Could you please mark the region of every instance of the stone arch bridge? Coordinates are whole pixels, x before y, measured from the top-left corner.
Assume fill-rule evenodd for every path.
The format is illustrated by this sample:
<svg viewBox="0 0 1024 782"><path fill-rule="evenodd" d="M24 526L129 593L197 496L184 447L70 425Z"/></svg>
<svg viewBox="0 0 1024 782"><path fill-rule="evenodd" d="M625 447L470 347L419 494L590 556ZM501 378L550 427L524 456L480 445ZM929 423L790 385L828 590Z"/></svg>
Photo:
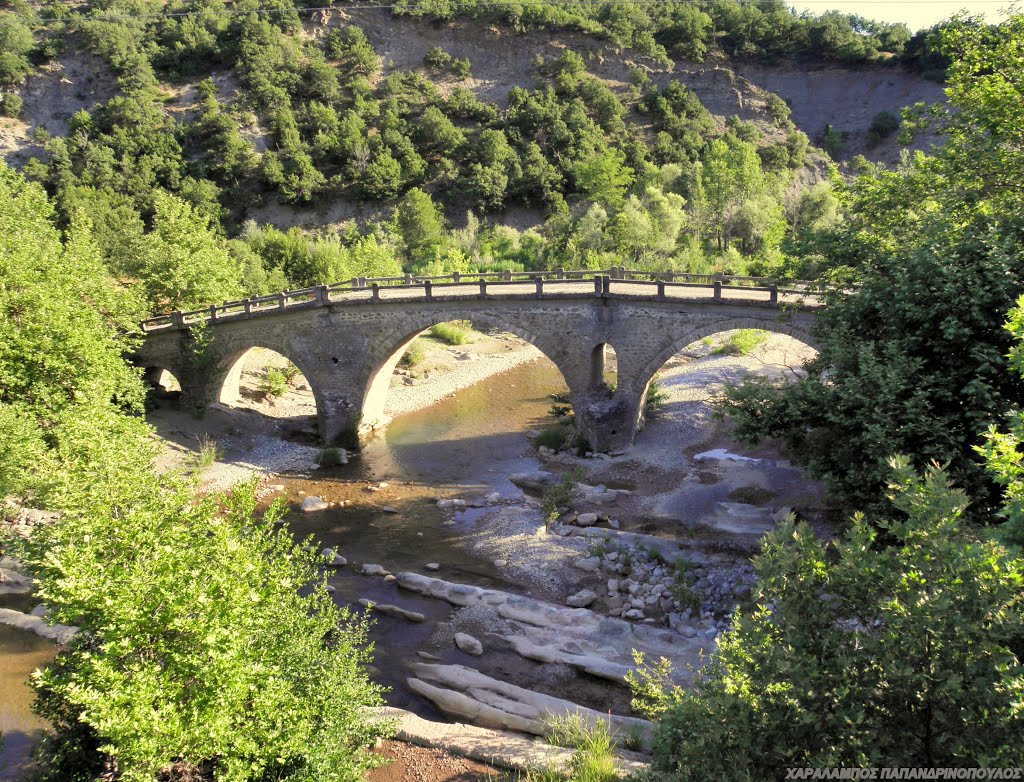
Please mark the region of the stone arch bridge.
<svg viewBox="0 0 1024 782"><path fill-rule="evenodd" d="M151 375L165 369L178 378L183 394L199 404L236 401L245 354L255 346L274 350L293 362L306 377L315 399L323 441L348 443L384 423L384 404L391 374L411 340L436 323L468 319L478 327L507 330L534 345L558 367L568 387L579 430L600 450L628 447L643 422L644 401L651 380L664 363L685 346L708 335L731 329L754 328L786 334L815 347L812 326L823 300L807 286L780 288L767 279L631 272L619 267L599 272L494 273L425 278L355 278L347 282L214 305L206 309L151 318L143 323L145 339L133 359ZM604 345L612 345L618 360L618 383L613 391L604 382ZM211 338L205 351L196 352L195 325L204 323Z"/></svg>

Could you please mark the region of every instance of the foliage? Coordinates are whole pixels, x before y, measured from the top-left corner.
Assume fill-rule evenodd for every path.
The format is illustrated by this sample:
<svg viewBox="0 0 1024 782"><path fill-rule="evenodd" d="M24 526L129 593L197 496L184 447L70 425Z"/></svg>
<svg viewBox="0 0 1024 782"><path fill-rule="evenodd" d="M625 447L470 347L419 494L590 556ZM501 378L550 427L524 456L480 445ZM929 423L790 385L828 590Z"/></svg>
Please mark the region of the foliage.
<svg viewBox="0 0 1024 782"><path fill-rule="evenodd" d="M35 574L37 595L48 604L54 621L81 627L76 638L36 680L40 712L57 730L47 749L45 772L53 780L91 779L114 766L123 780L155 780L172 767L225 780L358 780L371 761L364 749L382 730L366 717L362 707L379 702L379 689L367 680L365 625L334 605L324 588L316 561L273 524L280 510L256 514L255 484L238 487L231 495L195 500L193 485L153 471L154 448L149 430L135 414L142 409L142 383L121 357L135 344L131 329L140 305L106 274L86 221L77 218L62 239L43 189L0 166L0 422L6 438L0 462L0 492L61 513L59 522L38 528L17 553Z"/></svg>
<svg viewBox="0 0 1024 782"><path fill-rule="evenodd" d="M17 93L7 92L0 97L0 114L6 117L17 118L20 116L23 106L23 100Z"/></svg>
<svg viewBox="0 0 1024 782"><path fill-rule="evenodd" d="M544 428L534 439L534 443L538 448L543 447L549 448L557 452L563 447L568 438L569 434L565 427L559 426Z"/></svg>
<svg viewBox="0 0 1024 782"><path fill-rule="evenodd" d="M712 349L712 355L737 356L748 356L768 339L770 333L756 329L744 329L733 333L720 345Z"/></svg>
<svg viewBox="0 0 1024 782"><path fill-rule="evenodd" d="M644 402L644 415L649 418L657 416L663 407L668 398L668 394L664 389L658 378L653 378L648 386Z"/></svg>
<svg viewBox="0 0 1024 782"><path fill-rule="evenodd" d="M672 684L662 663L630 677L640 705L659 719L650 779L666 780L706 779L709 774L725 779L773 779L787 767L939 766L998 766L1020 756L1024 675L1020 662L1022 565L998 545L977 540L962 524L967 499L937 467L916 476L904 458L892 461L891 497L899 518L869 520L859 513L842 539L832 544L819 540L807 526L790 520L768 537L755 565L759 580L755 606L739 613L691 690Z"/></svg>
<svg viewBox="0 0 1024 782"><path fill-rule="evenodd" d="M727 393L724 410L736 422L738 436L753 441L765 436L779 437L796 460L829 484L838 501L866 509L876 502L887 475L886 456L905 452L919 470L932 461L949 464L950 473L975 501L971 511L986 519L999 499L973 448L980 433L1003 418L1022 397L1022 380L1005 372L1004 357L1013 345L1001 324L1024 288L1019 256L1024 243L1021 194L1015 183L1024 178L1024 149L1019 142L1024 116L1019 99L1020 53L1016 45L1024 31L1024 17L1016 16L993 30L967 25L947 28L944 40L953 57L948 91L950 106L933 109L934 120L940 122L947 141L930 156L914 155L895 171L871 170L839 190L847 221L807 233L800 249L808 268L831 276L841 285L858 282L855 292L837 293L818 321L819 357L808 365L808 377L779 388L767 380L749 380Z"/></svg>
<svg viewBox="0 0 1024 782"><path fill-rule="evenodd" d="M575 485L586 475L582 468L576 468L562 475L558 483L547 487L543 493L541 509L547 524L553 523L564 509L568 507Z"/></svg>
<svg viewBox="0 0 1024 782"><path fill-rule="evenodd" d="M137 421L120 418L119 411L141 412L144 393L139 373L125 364L120 356L136 344L134 324L144 311L138 298L115 284L104 268L85 219L77 216L63 239L53 224L53 211L42 189L0 164L0 424L6 443L0 454L0 494L34 494L42 498L61 494L76 479L61 467L65 459L72 462L106 451L106 440L139 428ZM103 468L117 472L120 461Z"/></svg>
<svg viewBox="0 0 1024 782"><path fill-rule="evenodd" d="M198 450L189 455L190 457L187 461L188 466L195 472L198 473L211 466L223 457L223 451L215 440L211 438L207 435L203 435L198 441Z"/></svg>
<svg viewBox="0 0 1024 782"><path fill-rule="evenodd" d="M363 748L380 730L361 713L362 705L378 701L379 689L368 681L362 667L368 659L364 625L334 605L324 588L314 555L302 552L286 531L274 528L275 511L257 518L254 483L190 506L188 492L158 488L156 478L144 479L109 501L69 515L45 532L29 562L41 579L39 590L58 620L86 629L59 658L60 664L37 675L35 684L49 702L64 703L100 742L100 752L116 758L122 780L153 780L173 763L212 771L217 779L359 780L370 759ZM75 770L50 767L54 778L67 779ZM301 598L297 588L312 582L316 588ZM189 572L203 574L199 579L182 579Z"/></svg>
<svg viewBox="0 0 1024 782"><path fill-rule="evenodd" d="M400 366L407 368L412 368L422 363L427 358L427 352L422 340L418 338L412 341L400 360Z"/></svg>
<svg viewBox="0 0 1024 782"><path fill-rule="evenodd" d="M571 714L552 720L548 723L549 732L546 738L550 744L575 749L564 772L551 767L528 772L524 782L615 782L621 778L615 761L614 750L615 742L608 720L599 719L591 723L578 714Z"/></svg>
<svg viewBox="0 0 1024 782"><path fill-rule="evenodd" d="M868 142L869 146L874 146L880 143L886 138L890 137L899 128L900 122L899 118L890 112L882 111L877 114L873 117L868 130Z"/></svg>
<svg viewBox="0 0 1024 782"><path fill-rule="evenodd" d="M319 466L327 468L339 466L346 463L343 450L336 447L328 447L320 450L317 455L316 462Z"/></svg>
<svg viewBox="0 0 1024 782"><path fill-rule="evenodd" d="M257 390L266 398L277 398L283 396L288 390L288 379L285 373L280 369L275 367L271 367L266 369L263 376L258 383Z"/></svg>
<svg viewBox="0 0 1024 782"><path fill-rule="evenodd" d="M447 322L436 324L430 328L430 335L434 338L448 345L462 345L472 341L472 329L469 323L464 321L462 322Z"/></svg>

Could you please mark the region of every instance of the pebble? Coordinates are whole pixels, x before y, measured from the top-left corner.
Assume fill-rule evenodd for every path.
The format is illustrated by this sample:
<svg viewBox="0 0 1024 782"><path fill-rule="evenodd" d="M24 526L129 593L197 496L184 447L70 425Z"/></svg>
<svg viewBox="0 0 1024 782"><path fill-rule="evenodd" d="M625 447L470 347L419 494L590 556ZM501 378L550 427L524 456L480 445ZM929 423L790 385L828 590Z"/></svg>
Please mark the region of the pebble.
<svg viewBox="0 0 1024 782"><path fill-rule="evenodd" d="M578 592L568 597L566 603L569 607L580 608L588 606L597 599L596 593L589 589L583 589Z"/></svg>
<svg viewBox="0 0 1024 782"><path fill-rule="evenodd" d="M391 574L384 567L378 564L369 563L365 563L361 566L360 573L363 575L377 575L386 576Z"/></svg>
<svg viewBox="0 0 1024 782"><path fill-rule="evenodd" d="M425 569L431 571L436 571L440 570L440 564L436 562L430 562L425 564Z"/></svg>
<svg viewBox="0 0 1024 782"><path fill-rule="evenodd" d="M317 512L325 510L329 508L329 504L321 498L317 496L306 496L301 503L301 510L306 513Z"/></svg>

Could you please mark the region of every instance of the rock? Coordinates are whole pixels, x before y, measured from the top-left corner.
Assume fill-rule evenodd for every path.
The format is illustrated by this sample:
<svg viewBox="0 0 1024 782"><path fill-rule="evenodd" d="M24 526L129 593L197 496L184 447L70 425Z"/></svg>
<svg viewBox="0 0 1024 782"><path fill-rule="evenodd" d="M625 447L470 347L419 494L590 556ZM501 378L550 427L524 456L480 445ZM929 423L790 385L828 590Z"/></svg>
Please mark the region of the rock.
<svg viewBox="0 0 1024 782"><path fill-rule="evenodd" d="M596 572L600 569L601 562L600 558L596 556L591 556L593 557L583 558L578 560L573 563L575 568L588 572Z"/></svg>
<svg viewBox="0 0 1024 782"><path fill-rule="evenodd" d="M380 613L401 618L418 623L424 622L426 618L424 614L407 610L397 606L389 604L379 604L365 598L361 598L357 601L365 607Z"/></svg>
<svg viewBox="0 0 1024 782"><path fill-rule="evenodd" d="M507 560L503 559L497 559L493 561L494 567L501 568L506 567L508 564Z"/></svg>
<svg viewBox="0 0 1024 782"><path fill-rule="evenodd" d="M628 619L642 619L644 615L642 611L635 608L631 608L625 612L624 616Z"/></svg>
<svg viewBox="0 0 1024 782"><path fill-rule="evenodd" d="M772 520L777 523L782 523L789 515L794 513L794 508L790 506L784 506L777 509L771 516Z"/></svg>
<svg viewBox="0 0 1024 782"><path fill-rule="evenodd" d="M460 499L453 499L452 502L452 507L457 510L464 510L467 506L466 500Z"/></svg>
<svg viewBox="0 0 1024 782"><path fill-rule="evenodd" d="M611 460L612 457L606 453L598 452L594 454L594 458L600 460L606 461Z"/></svg>
<svg viewBox="0 0 1024 782"><path fill-rule="evenodd" d="M724 449L715 449L709 451L703 452L694 456L694 461L722 461L745 462L756 462L761 460L745 457L730 453Z"/></svg>
<svg viewBox="0 0 1024 782"><path fill-rule="evenodd" d="M440 564L435 562L430 562L425 564L425 569L431 571L438 571L440 568Z"/></svg>
<svg viewBox="0 0 1024 782"><path fill-rule="evenodd" d="M489 494L485 498L487 502L492 504L500 502L502 498L500 492L494 492Z"/></svg>
<svg viewBox="0 0 1024 782"><path fill-rule="evenodd" d="M361 566L360 573L363 575L375 576L377 575L384 576L391 575L385 568L378 564L365 563Z"/></svg>
<svg viewBox="0 0 1024 782"><path fill-rule="evenodd" d="M521 488L540 490L558 483L561 477L551 472L539 470L529 472L516 473L509 476L510 481Z"/></svg>
<svg viewBox="0 0 1024 782"><path fill-rule="evenodd" d="M615 519L609 519L608 523L610 528L614 530L620 529L620 522Z"/></svg>
<svg viewBox="0 0 1024 782"><path fill-rule="evenodd" d="M49 614L49 610L47 606L43 604L41 604L34 607L30 612L30 616L44 618Z"/></svg>
<svg viewBox="0 0 1024 782"><path fill-rule="evenodd" d="M406 376L407 377L403 377L403 384L407 386L412 386L416 384L416 380L414 378Z"/></svg>
<svg viewBox="0 0 1024 782"><path fill-rule="evenodd" d="M678 630L683 637L688 638L694 638L697 634L697 630L691 625L682 625Z"/></svg>
<svg viewBox="0 0 1024 782"><path fill-rule="evenodd" d="M619 589L619 579L609 579L607 583L607 588L610 595L618 594Z"/></svg>
<svg viewBox="0 0 1024 782"><path fill-rule="evenodd" d="M596 513L590 512L578 514L575 520L576 524L581 527L587 527L592 526L597 523L598 517Z"/></svg>
<svg viewBox="0 0 1024 782"><path fill-rule="evenodd" d="M583 589L567 598L566 602L568 606L576 608L583 608L588 606L597 599L596 593L589 589Z"/></svg>
<svg viewBox="0 0 1024 782"><path fill-rule="evenodd" d="M328 594L334 594L336 591L336 587L332 585L328 584L325 588Z"/></svg>
<svg viewBox="0 0 1024 782"><path fill-rule="evenodd" d="M439 499L436 504L439 509L449 509L453 507L454 501L451 499L444 498L446 499Z"/></svg>
<svg viewBox="0 0 1024 782"><path fill-rule="evenodd" d="M306 496L301 503L301 510L306 513L317 512L325 510L330 507L328 503L318 496Z"/></svg>
<svg viewBox="0 0 1024 782"><path fill-rule="evenodd" d="M454 637L455 645L462 651L472 655L479 656L483 654L483 647L481 642L472 636L464 633L456 633Z"/></svg>
<svg viewBox="0 0 1024 782"><path fill-rule="evenodd" d="M471 668L458 665L415 663L411 667L416 678L409 680L410 688L433 701L445 712L470 719L477 723L547 736L550 731L547 723L552 719L576 714L584 725L594 726L601 722L609 724L614 735L636 735L645 746L654 727L647 721L594 710L542 693L529 690L488 676ZM494 741L480 746L494 758Z"/></svg>
<svg viewBox="0 0 1024 782"><path fill-rule="evenodd" d="M606 605L611 609L621 609L623 605L623 599L617 594L609 596L606 600Z"/></svg>
<svg viewBox="0 0 1024 782"><path fill-rule="evenodd" d="M421 658L432 662L441 661L439 657L430 653L420 650L416 654Z"/></svg>
<svg viewBox="0 0 1024 782"><path fill-rule="evenodd" d="M321 554L327 562L327 565L331 567L342 567L347 565L347 559L331 548L324 548L321 552Z"/></svg>
<svg viewBox="0 0 1024 782"><path fill-rule="evenodd" d="M281 492L285 490L285 486L281 484L274 484L266 487L266 491L269 493L277 493Z"/></svg>
<svg viewBox="0 0 1024 782"><path fill-rule="evenodd" d="M396 581L397 581L397 577L391 574L387 574L389 575L384 576L383 581L386 583L392 583Z"/></svg>
<svg viewBox="0 0 1024 782"><path fill-rule="evenodd" d="M380 512L386 514L397 514L400 512L392 506L381 506L379 509Z"/></svg>

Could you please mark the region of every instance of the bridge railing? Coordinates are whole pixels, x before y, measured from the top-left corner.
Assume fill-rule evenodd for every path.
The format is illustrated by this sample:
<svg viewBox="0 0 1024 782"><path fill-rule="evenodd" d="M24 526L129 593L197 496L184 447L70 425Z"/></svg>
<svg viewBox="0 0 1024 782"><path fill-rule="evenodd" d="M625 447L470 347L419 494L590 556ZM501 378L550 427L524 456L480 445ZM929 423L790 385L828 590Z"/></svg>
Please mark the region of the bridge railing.
<svg viewBox="0 0 1024 782"><path fill-rule="evenodd" d="M710 294L701 298L719 301L738 298L734 292L757 295L756 302L778 306L782 297L807 297L817 304L822 290L816 283L796 281L780 285L772 278L631 270L621 266L598 270L492 271L429 276L411 275L372 278L357 277L341 282L230 301L195 310L157 315L142 322L143 332L186 328L195 324L238 319L296 308L319 307L348 302L371 301L397 301L411 297L398 295L403 292L418 292L429 300L439 291L450 293L470 288L466 296L510 295L533 296L574 294L583 295L665 298L688 298L680 295L699 288Z"/></svg>

